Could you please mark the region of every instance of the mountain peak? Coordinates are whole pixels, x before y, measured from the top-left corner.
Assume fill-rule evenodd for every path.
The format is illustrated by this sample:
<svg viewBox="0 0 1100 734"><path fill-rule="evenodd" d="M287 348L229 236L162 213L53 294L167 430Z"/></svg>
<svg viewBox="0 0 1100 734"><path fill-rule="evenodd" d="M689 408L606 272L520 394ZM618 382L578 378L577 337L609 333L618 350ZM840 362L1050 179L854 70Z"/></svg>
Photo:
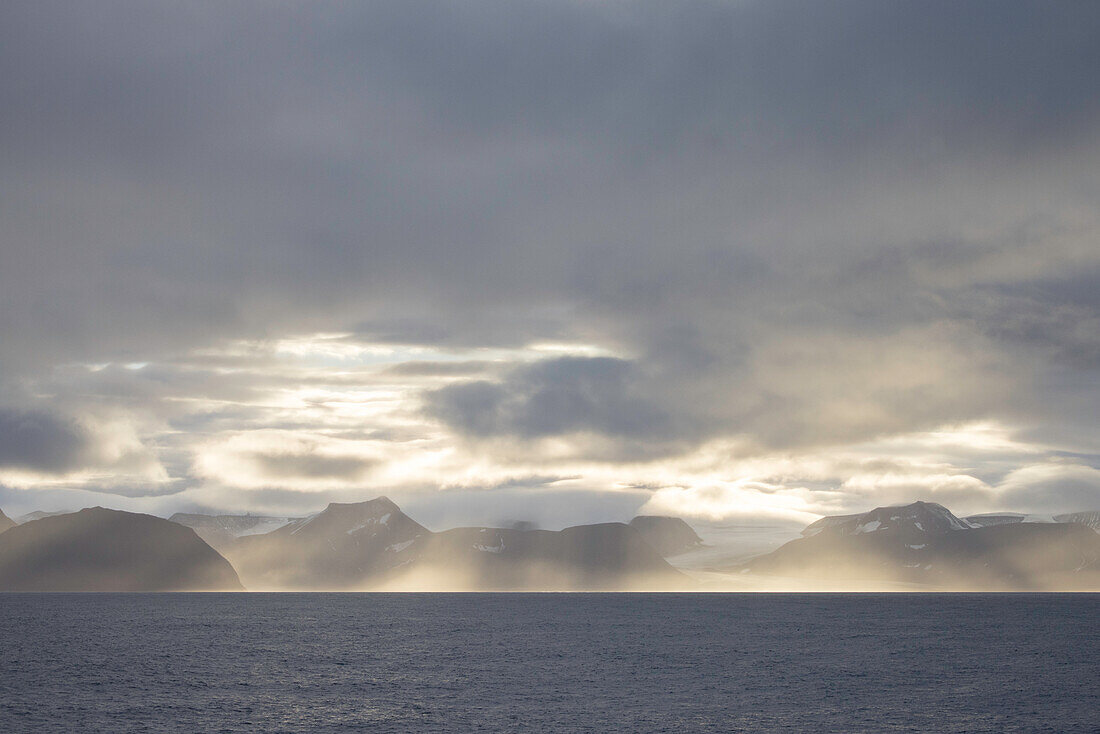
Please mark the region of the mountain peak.
<svg viewBox="0 0 1100 734"><path fill-rule="evenodd" d="M332 502L328 504L323 512L357 511L358 512L390 512L401 511L397 504L385 496L380 496L373 499L359 502L347 503Z"/></svg>
<svg viewBox="0 0 1100 734"><path fill-rule="evenodd" d="M250 586L262 588L349 588L391 562L403 551L407 551L417 537L428 535L429 531L407 515L388 497L378 497L367 501L351 503L330 503L323 511L291 522L270 533L242 536L225 547L227 555Z"/></svg>
<svg viewBox="0 0 1100 734"><path fill-rule="evenodd" d="M806 527L802 532L802 536L809 537L823 532L842 535L852 535L892 530L908 533L935 533L971 529L974 525L957 517L944 506L933 502L918 501L905 505L879 507L867 512L849 515L824 517Z"/></svg>
<svg viewBox="0 0 1100 734"><path fill-rule="evenodd" d="M331 529L338 526L347 526L343 529L348 533L363 529L367 525L386 525L392 520L407 518L396 503L383 496L365 501L353 503L331 503L322 511L287 526L295 533L307 526L323 526Z"/></svg>

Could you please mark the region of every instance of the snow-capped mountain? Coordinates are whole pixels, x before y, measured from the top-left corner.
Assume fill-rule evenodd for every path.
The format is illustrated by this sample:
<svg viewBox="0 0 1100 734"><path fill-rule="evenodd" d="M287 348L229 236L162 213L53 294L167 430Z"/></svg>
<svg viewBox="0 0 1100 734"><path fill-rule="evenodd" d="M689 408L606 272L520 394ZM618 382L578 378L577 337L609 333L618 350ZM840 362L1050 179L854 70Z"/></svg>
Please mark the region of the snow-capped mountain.
<svg viewBox="0 0 1100 734"><path fill-rule="evenodd" d="M279 517L248 515L209 515L193 513L175 513L168 520L192 528L203 540L216 549L222 550L237 538L249 535L268 533L301 519L296 517Z"/></svg>
<svg viewBox="0 0 1100 734"><path fill-rule="evenodd" d="M308 517L297 519L269 533L241 536L227 547L225 552L248 588L350 588L406 563L412 558L410 550L416 539L429 534L428 530L407 516L389 498L381 497L361 503L331 503L322 511Z"/></svg>
<svg viewBox="0 0 1100 734"><path fill-rule="evenodd" d="M1100 533L1100 510L1052 515L1015 513L1011 512L989 513L968 516L964 519L972 525L985 527L997 525L1020 523L1075 523L1087 526Z"/></svg>
<svg viewBox="0 0 1100 734"><path fill-rule="evenodd" d="M863 514L822 518L805 529L804 536L741 566L740 572L793 578L827 587L875 586L885 584L920 584L939 588L996 589L1100 589L1100 535L1081 523L1051 522L993 521L983 524L957 518L940 504L918 502L900 507L882 507Z"/></svg>
<svg viewBox="0 0 1100 734"><path fill-rule="evenodd" d="M882 507L860 514L826 517L811 524L804 529L801 535L808 537L824 532L843 535L855 535L872 532L893 530L900 533L911 534L935 533L971 529L976 526L955 516L941 504L918 501L908 505Z"/></svg>

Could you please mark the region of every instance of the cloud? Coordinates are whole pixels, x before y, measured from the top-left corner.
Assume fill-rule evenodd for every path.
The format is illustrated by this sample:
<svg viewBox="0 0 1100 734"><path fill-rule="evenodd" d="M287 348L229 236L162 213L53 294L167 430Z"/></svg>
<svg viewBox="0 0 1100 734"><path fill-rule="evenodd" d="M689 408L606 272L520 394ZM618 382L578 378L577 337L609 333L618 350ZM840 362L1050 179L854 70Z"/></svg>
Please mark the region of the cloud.
<svg viewBox="0 0 1100 734"><path fill-rule="evenodd" d="M390 368L389 372L396 375L414 377L464 376L483 373L491 370L493 364L482 361L436 362L424 361L411 361L397 364Z"/></svg>
<svg viewBox="0 0 1100 734"><path fill-rule="evenodd" d="M1066 462L1025 465L1009 474L999 488L1002 506L1027 512L1056 513L1095 509L1100 495L1100 470L1095 467Z"/></svg>
<svg viewBox="0 0 1100 734"><path fill-rule="evenodd" d="M196 458L195 470L198 475L226 486L248 489L280 488L311 492L360 485L367 480L379 461L371 453L372 448L362 442L337 439L288 431L267 429L243 432L220 439L201 449Z"/></svg>
<svg viewBox="0 0 1100 734"><path fill-rule="evenodd" d="M279 492L337 490L368 479L410 486L494 486L512 476L583 476L592 492L676 470L691 487L726 486L690 465L722 445L727 469L791 453L806 468L827 452L852 455L874 444L881 460L919 449L928 432L978 420L1008 427L1024 445L996 457L959 447L902 490L868 480L865 498L836 488L867 473L854 462L772 484L806 489L806 512L931 487L928 477L968 476L994 489L1005 474L1058 452L1100 453L1096 398L1100 271L1097 165L1100 160L1100 7L1030 2L830 5L788 1L616 3L474 0L438 8L406 3L168 7L126 2L65 9L42 3L5 8L0 36L0 175L0 402L24 412L0 415L0 463L35 480L100 481L132 460L211 500L240 490L292 506ZM719 479L771 482L768 474L709 471ZM548 343L572 345L565 354L538 349Z"/></svg>
<svg viewBox="0 0 1100 734"><path fill-rule="evenodd" d="M639 514L665 515L715 521L741 518L760 521L768 519L808 523L817 519L818 515L806 511L802 488L791 488L749 480L724 484L693 487L666 487L658 489L640 509Z"/></svg>
<svg viewBox="0 0 1100 734"><path fill-rule="evenodd" d="M39 484L70 485L92 484L98 491L127 495L154 495L173 490L164 468L150 449L143 444L134 427L128 421L88 415L79 419L53 412L34 409L0 408L0 483L15 487L31 487Z"/></svg>
<svg viewBox="0 0 1100 734"><path fill-rule="evenodd" d="M5 365L155 356L216 338L364 326L378 338L454 344L516 343L576 331L603 331L604 339L658 340L645 323L660 310L653 332L695 325L708 340L718 318L735 315L724 336L742 341L741 320L766 317L786 301L834 301L831 317L848 322L856 309L887 314L921 297L904 275L875 283L808 281L807 275L846 270L885 249L933 251L948 261L996 221L1015 223L1038 214L1057 225L1095 198L1087 180L1096 119L1095 47L1086 33L1095 9L1052 10L1021 3L914 10L856 4L837 11L798 3L655 4L610 8L597 3L470 3L440 11L387 2L366 8L157 9L120 3L98 13L26 7L6 13L5 63L23 71L4 86L6 260L2 285ZM1010 260L1013 242L993 243Z"/></svg>
<svg viewBox="0 0 1100 734"><path fill-rule="evenodd" d="M86 466L92 459L94 438L85 428L76 422L51 413L0 408L0 468L10 468L52 474L62 474Z"/></svg>
<svg viewBox="0 0 1100 734"><path fill-rule="evenodd" d="M323 456L312 453L266 453L256 452L250 455L242 456L243 460L254 464L262 476L275 478L275 482L286 480L314 480L335 479L351 481L361 480L376 462L361 458L345 456Z"/></svg>
<svg viewBox="0 0 1100 734"><path fill-rule="evenodd" d="M595 434L623 444L626 451L632 445L658 451L671 442L681 442L691 438L691 426L685 423L679 427L675 416L647 394L645 378L630 361L606 357L589 358L561 357L516 368L498 383L481 380L454 384L428 392L425 396L426 409L429 415L442 421L463 436L474 438L513 437L522 440Z"/></svg>

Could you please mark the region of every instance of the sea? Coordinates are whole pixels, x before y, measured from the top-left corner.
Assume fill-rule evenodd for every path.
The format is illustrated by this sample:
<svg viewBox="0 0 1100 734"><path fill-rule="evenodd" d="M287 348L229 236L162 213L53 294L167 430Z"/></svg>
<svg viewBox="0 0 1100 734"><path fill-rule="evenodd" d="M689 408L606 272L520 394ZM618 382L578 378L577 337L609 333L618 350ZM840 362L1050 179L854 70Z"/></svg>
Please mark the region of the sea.
<svg viewBox="0 0 1100 734"><path fill-rule="evenodd" d="M974 594L282 593L174 594L0 594L0 732L1100 732L1100 594Z"/></svg>

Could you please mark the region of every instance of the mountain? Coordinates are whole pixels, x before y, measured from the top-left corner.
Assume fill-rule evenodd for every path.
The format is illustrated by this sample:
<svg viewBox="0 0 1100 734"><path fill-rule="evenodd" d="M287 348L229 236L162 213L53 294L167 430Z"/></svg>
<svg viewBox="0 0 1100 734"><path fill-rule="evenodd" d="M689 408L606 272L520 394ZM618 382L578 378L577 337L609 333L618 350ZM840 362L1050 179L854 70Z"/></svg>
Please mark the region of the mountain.
<svg viewBox="0 0 1100 734"><path fill-rule="evenodd" d="M1009 512L989 513L969 516L964 519L972 525L986 527L996 525L1020 523L1075 523L1084 525L1100 533L1100 511L1081 512L1052 515L1026 514Z"/></svg>
<svg viewBox="0 0 1100 734"><path fill-rule="evenodd" d="M979 515L968 515L964 518L966 522L975 527L991 527L995 525L1010 525L1014 523L1054 523L1054 517L1050 515L1025 515L1021 513L983 513Z"/></svg>
<svg viewBox="0 0 1100 734"><path fill-rule="evenodd" d="M0 535L0 591L158 591L181 590L241 590L239 579L230 564L191 530L157 517L105 509L98 507L31 521L11 528Z"/></svg>
<svg viewBox="0 0 1100 734"><path fill-rule="evenodd" d="M697 548L702 544L702 540L688 524L680 518L663 516L636 516L629 523L642 537L664 557L676 555Z"/></svg>
<svg viewBox="0 0 1100 734"><path fill-rule="evenodd" d="M408 517L390 500L382 497L359 504L330 504L324 511L266 534L240 537L225 551L249 588L308 589L417 588L428 589L499 589L640 588L653 581L671 587L686 581L632 527L619 523L583 526L554 531L526 529L458 528L434 534Z"/></svg>
<svg viewBox="0 0 1100 734"><path fill-rule="evenodd" d="M0 510L0 533L2 533L8 529L17 525L15 522Z"/></svg>
<svg viewBox="0 0 1100 734"><path fill-rule="evenodd" d="M622 523L604 523L571 527L560 531L483 528L459 528L436 533L420 540L411 550L420 554L410 572L413 585L421 584L427 588L564 590L573 589L609 590L660 588L685 588L689 580L670 566L634 528Z"/></svg>
<svg viewBox="0 0 1100 734"><path fill-rule="evenodd" d="M14 519L17 524L24 524L31 521L48 517L65 514L68 514L72 511L68 510L54 511L50 512L38 510L20 516L15 518Z"/></svg>
<svg viewBox="0 0 1100 734"><path fill-rule="evenodd" d="M397 505L386 497L359 503L331 503L320 513L296 520L272 532L240 537L225 548L226 555L240 574L247 587L257 589L331 589L354 588L412 560L408 549L416 539L431 533L403 513Z"/></svg>
<svg viewBox="0 0 1100 734"><path fill-rule="evenodd" d="M1086 511L1057 515L1053 518L1056 522L1063 523L1075 523L1084 525L1100 533L1100 511Z"/></svg>
<svg viewBox="0 0 1100 734"><path fill-rule="evenodd" d="M863 514L823 518L804 529L803 536L741 566L740 572L786 577L827 587L877 586L895 584L914 584L944 589L1065 590L1100 589L1100 535L1083 525L1074 523L1004 523L981 526L957 518L944 507L934 503L918 502L902 507L882 507Z"/></svg>
<svg viewBox="0 0 1100 734"><path fill-rule="evenodd" d="M168 519L172 522L192 528L203 540L217 550L222 551L240 537L251 535L268 533L301 519L293 517L277 517L250 515L213 515L182 513L175 513Z"/></svg>
<svg viewBox="0 0 1100 734"><path fill-rule="evenodd" d="M861 514L825 517L807 526L802 532L802 536L811 537L823 532L839 535L856 535L879 531L894 531L918 538L927 533L941 533L956 530L972 529L972 525L956 517L942 505L918 501L906 506L894 507L881 507Z"/></svg>

